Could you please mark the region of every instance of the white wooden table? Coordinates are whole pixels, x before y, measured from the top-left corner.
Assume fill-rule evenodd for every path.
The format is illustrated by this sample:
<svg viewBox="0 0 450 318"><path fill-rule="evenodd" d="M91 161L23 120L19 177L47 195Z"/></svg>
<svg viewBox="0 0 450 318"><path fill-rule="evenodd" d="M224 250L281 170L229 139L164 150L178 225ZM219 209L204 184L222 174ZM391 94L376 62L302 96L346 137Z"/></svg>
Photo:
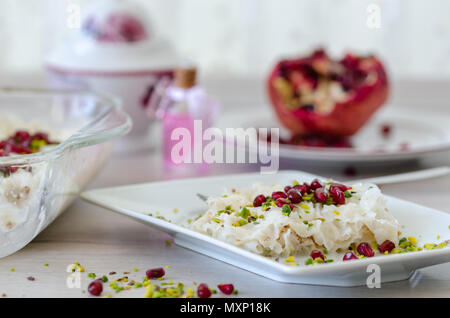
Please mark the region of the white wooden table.
<svg viewBox="0 0 450 318"><path fill-rule="evenodd" d="M166 277L176 282L181 281L187 286L204 282L214 287L219 283L233 283L242 297L410 297L450 297L450 263L430 267L419 270L409 280L383 284L380 289L370 289L366 287L345 288L287 284L275 282L175 245L166 246L165 241L171 238L168 235L124 217L84 202L79 198L73 205L30 244L15 254L0 260L0 295L5 293L7 297L88 297L83 291L90 280L85 273L92 272L100 275L117 272L116 278L124 272L131 272L128 276L142 278L146 269L171 265L166 271ZM126 157L116 157L111 160L90 188L154 181L168 178L161 170L161 160L159 152L153 151ZM412 201L445 211L450 213L450 176L421 182L385 186L381 189L387 194ZM360 176L383 174L405 171L450 163L450 152L431 157L419 163L395 168L362 170ZM68 275L66 267L73 262L80 262L87 270L82 276L81 288L68 288L66 282ZM283 169L289 168L300 169L345 180L338 169L299 165L291 162L280 162ZM254 170L255 167L232 165L214 167L210 174L221 174ZM103 294L115 297L143 297L145 290L141 288L126 291L116 294L108 290ZM27 280L29 276L35 277L34 281ZM133 272L133 268L138 268L139 272Z"/></svg>

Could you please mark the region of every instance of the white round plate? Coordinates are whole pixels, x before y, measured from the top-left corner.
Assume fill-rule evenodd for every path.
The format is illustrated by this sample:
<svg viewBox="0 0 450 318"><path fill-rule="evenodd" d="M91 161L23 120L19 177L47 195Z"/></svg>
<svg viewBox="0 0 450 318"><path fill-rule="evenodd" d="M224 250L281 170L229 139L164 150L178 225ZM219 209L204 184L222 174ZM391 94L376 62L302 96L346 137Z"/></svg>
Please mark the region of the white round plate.
<svg viewBox="0 0 450 318"><path fill-rule="evenodd" d="M299 146L280 144L279 151L280 158L286 158L300 160L310 160L326 162L354 163L373 162L379 163L384 162L402 161L416 159L435 152L450 150L450 118L423 112L406 110L407 109L387 107L378 112L355 136L350 138L354 148L330 148ZM274 114L267 109L261 109L256 115L254 110L250 112L241 111L237 114L224 114L216 125L220 128L268 128L279 127L281 136L287 136L288 132L278 123ZM245 147L251 151L258 151L256 147L249 146L249 142L245 143L238 136L237 147ZM383 137L382 127L387 124L391 127L391 132L388 137Z"/></svg>

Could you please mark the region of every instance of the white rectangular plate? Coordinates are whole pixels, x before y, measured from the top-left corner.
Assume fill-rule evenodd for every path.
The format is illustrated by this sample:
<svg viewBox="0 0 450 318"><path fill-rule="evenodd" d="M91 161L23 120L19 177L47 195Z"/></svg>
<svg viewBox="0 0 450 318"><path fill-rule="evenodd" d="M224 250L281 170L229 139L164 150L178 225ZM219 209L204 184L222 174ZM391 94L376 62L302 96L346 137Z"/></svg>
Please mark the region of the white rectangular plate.
<svg viewBox="0 0 450 318"><path fill-rule="evenodd" d="M370 264L379 264L381 271L381 282L386 282L407 279L416 269L450 261L450 248L423 251L399 254L383 255L352 261L342 262L342 254L335 258L335 262L314 266L303 266L304 258L297 258L300 266L293 266L264 257L189 229L187 220L194 219L207 210L206 204L197 197L197 193L213 196L220 196L226 188L241 188L248 187L257 182L268 184L290 184L293 180L310 181L317 176L298 171L283 171L272 175L262 175L258 173L244 174L150 183L92 190L82 194L82 198L93 203L142 222L172 235L176 244L193 250L274 280L291 283L343 286L351 286L364 285L371 272L366 272ZM450 214L387 196L388 207L393 216L397 218L401 226L402 236L415 236L420 246L426 243L436 243L450 239Z"/></svg>

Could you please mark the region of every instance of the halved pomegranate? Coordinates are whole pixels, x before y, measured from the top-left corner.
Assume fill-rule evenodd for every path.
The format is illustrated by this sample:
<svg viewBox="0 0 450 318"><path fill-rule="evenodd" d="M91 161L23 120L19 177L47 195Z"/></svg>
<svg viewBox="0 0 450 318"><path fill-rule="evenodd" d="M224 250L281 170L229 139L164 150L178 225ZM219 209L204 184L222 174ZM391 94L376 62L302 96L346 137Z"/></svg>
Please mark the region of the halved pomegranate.
<svg viewBox="0 0 450 318"><path fill-rule="evenodd" d="M268 90L270 99L282 124L297 136L323 135L330 136L349 136L355 134L366 122L376 110L384 104L387 99L389 88L387 76L382 64L374 55L365 57L348 54L341 60L333 60L327 56L324 50L317 50L309 56L301 58L281 61L275 66L268 80Z"/></svg>

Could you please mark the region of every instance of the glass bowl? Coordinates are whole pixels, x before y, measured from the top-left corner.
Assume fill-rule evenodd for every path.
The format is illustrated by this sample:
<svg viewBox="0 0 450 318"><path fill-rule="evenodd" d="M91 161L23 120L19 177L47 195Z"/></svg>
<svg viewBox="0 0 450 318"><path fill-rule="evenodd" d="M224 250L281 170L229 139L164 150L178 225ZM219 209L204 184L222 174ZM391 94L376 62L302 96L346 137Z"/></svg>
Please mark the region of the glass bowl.
<svg viewBox="0 0 450 318"><path fill-rule="evenodd" d="M57 145L36 153L31 154L0 157L0 169L5 172L11 167L18 168L16 172L9 175L0 173L0 258L12 254L26 245L45 228L77 197L79 192L95 177L111 154L114 139L126 134L131 128L131 118L121 109L119 101L114 98L85 91L68 90L64 91L34 89L0 88L0 114L18 117L23 123L38 122L56 131L68 132L68 138Z"/></svg>

